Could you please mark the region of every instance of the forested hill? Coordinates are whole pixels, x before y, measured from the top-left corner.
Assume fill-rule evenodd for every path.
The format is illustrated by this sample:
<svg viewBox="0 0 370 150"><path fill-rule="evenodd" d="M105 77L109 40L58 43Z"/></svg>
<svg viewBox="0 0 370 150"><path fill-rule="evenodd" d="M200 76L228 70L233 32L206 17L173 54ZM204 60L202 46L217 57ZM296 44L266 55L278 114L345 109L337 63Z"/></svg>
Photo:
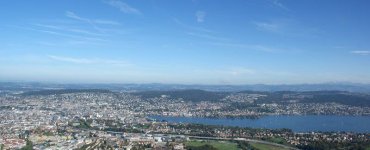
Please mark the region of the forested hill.
<svg viewBox="0 0 370 150"><path fill-rule="evenodd" d="M257 94L261 96L253 102L257 104L270 103L279 103L277 104L292 103L336 103L355 106L370 106L370 95L363 93L357 93L341 91L309 91L305 92L287 91L270 92L256 91L227 92L216 92L194 89L192 90L180 90L158 91L148 91L130 92L126 94L130 94L141 97L143 100L153 98L166 97L172 99L182 99L185 101L199 102L202 101L217 101L224 100L227 96L231 96L240 94L249 95L253 95ZM20 94L22 96L47 95L52 95L72 93L109 93L120 94L117 92L113 92L109 90L99 89L64 89L60 90L47 90L31 91ZM248 96L244 97L247 98Z"/></svg>
<svg viewBox="0 0 370 150"><path fill-rule="evenodd" d="M329 103L333 102L347 105L358 106L370 106L370 94L356 93L341 91L316 91L300 92L284 91L280 91L278 92L256 92L256 93L260 94L264 94L268 96L262 98L258 101L256 102L261 103L284 103L291 102L292 100L298 103ZM244 93L254 93L254 92L248 91L244 91Z"/></svg>
<svg viewBox="0 0 370 150"><path fill-rule="evenodd" d="M167 97L176 99L181 98L185 100L186 101L191 101L195 102L204 101L216 101L220 100L228 95L230 93L224 92L213 92L201 90L176 90L172 91L147 91L132 93L135 95L140 96L143 98L152 98L164 96L168 96Z"/></svg>
<svg viewBox="0 0 370 150"><path fill-rule="evenodd" d="M136 92L131 94L139 96L144 99L150 98L161 97L163 96L175 99L181 98L186 101L198 102L201 101L217 101L221 100L227 96L231 95L240 94L255 94L266 95L260 98L254 102L256 103L280 103L278 104L287 103L293 103L291 102L300 103L336 103L355 106L370 106L370 95L368 94L347 92L341 91L312 91L304 92L286 91L270 92L252 91L230 92L214 92L199 90L178 90L174 91L152 91Z"/></svg>

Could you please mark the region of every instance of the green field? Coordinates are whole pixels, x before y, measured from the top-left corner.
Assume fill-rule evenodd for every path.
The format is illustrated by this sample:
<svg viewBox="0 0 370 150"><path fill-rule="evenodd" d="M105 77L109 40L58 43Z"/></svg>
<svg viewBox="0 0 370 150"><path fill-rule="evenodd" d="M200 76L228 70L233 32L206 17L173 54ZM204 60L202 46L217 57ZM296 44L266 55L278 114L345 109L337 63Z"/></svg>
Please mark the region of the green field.
<svg viewBox="0 0 370 150"><path fill-rule="evenodd" d="M278 137L273 137L266 140L268 141L280 144L286 144L287 143L285 139Z"/></svg>
<svg viewBox="0 0 370 150"><path fill-rule="evenodd" d="M237 144L232 142L224 141L214 141L210 140L210 141L193 140L191 141L189 141L184 144L187 146L191 146L198 147L203 146L208 144L209 145L210 145L215 148L219 150L237 150L239 149Z"/></svg>
<svg viewBox="0 0 370 150"><path fill-rule="evenodd" d="M370 147L367 147L366 150L370 150Z"/></svg>
<svg viewBox="0 0 370 150"><path fill-rule="evenodd" d="M259 150L290 150L282 147L280 147L271 145L259 143L250 143L251 146Z"/></svg>
<svg viewBox="0 0 370 150"><path fill-rule="evenodd" d="M208 140L192 140L187 142L184 144L188 147L186 148L193 147L199 147L199 148L206 145L209 145L218 150L239 150L238 144L233 142L227 141ZM282 147L266 144L250 142L247 142L251 145L250 146L258 150L289 150L289 149Z"/></svg>

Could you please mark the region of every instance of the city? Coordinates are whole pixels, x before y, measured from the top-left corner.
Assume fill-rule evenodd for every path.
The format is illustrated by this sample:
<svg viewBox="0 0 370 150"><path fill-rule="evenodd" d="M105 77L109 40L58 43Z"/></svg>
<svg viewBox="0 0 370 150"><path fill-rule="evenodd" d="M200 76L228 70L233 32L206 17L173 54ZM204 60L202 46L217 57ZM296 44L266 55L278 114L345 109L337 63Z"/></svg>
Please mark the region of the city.
<svg viewBox="0 0 370 150"><path fill-rule="evenodd" d="M245 142L250 147L251 143L261 143L287 149L305 148L317 142L335 143L347 148L363 148L369 146L370 133L338 132L294 132L288 129L262 129L181 123L162 122L161 120L154 120L147 116L161 115L168 116L203 117L219 118L228 117L235 117L258 118L267 115L357 115L368 116L370 111L369 106L351 106L333 102L329 103L300 103L296 102L303 97L313 97L296 94L288 95L284 94L284 98L294 102L288 105L284 105L273 103L267 103L251 105L268 96L261 94L229 93L218 101L209 101L205 100L196 102L181 98L174 99L169 95L162 95L152 98L143 98L146 93L134 92L114 92L107 90L45 90L40 92L8 93L1 93L0 102L0 116L1 120L0 125L0 141L4 149L16 149L25 147L32 142L33 149L139 149L147 148L160 149L184 149L189 148L187 142L195 140L206 140L210 139L216 140ZM245 104L244 109L236 109L231 105L235 102ZM185 90L183 91L175 91L176 95L184 92L188 95L199 90ZM244 144L238 143L239 148Z"/></svg>
<svg viewBox="0 0 370 150"><path fill-rule="evenodd" d="M174 0L0 0L0 150L370 150L370 0Z"/></svg>

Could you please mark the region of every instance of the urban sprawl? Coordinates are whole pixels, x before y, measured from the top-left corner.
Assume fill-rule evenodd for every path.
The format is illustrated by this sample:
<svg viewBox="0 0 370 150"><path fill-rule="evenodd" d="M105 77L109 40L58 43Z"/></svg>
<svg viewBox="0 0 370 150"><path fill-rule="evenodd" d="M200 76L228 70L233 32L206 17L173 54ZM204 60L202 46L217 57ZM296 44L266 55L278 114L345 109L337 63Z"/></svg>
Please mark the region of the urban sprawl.
<svg viewBox="0 0 370 150"><path fill-rule="evenodd" d="M91 149L196 149L187 143L198 141L224 141L236 143L239 149L259 149L252 145L258 143L285 149L309 149L321 144L329 147L333 145L350 149L359 149L369 147L370 133L336 132L317 132L297 133L287 129L260 129L181 123L173 123L151 119L150 116L172 116L221 118L225 117L240 118L258 118L267 115L370 115L370 107L354 105L348 105L334 102L312 103L299 103L300 99L311 97L307 94L283 94L284 102L265 102L261 100L267 96L262 93L229 93L216 101L201 100L195 101L164 94L153 96L144 96L136 93L101 91L97 90L87 91L76 91L78 92L53 93L33 93L29 94L17 93L2 93L0 97L0 149Z"/></svg>

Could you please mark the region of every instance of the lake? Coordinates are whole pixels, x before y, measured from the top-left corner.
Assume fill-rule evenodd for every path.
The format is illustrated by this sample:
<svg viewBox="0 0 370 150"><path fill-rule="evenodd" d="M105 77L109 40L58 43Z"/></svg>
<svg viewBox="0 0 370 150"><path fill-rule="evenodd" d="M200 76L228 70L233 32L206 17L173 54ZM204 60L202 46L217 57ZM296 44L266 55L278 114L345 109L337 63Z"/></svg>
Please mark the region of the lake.
<svg viewBox="0 0 370 150"><path fill-rule="evenodd" d="M181 117L159 116L150 116L149 118L155 119L159 121L165 120L169 122L180 123L192 123L212 125L237 126L240 127L263 128L273 129L286 128L293 130L295 132L328 131L332 131L336 132L341 131L349 132L370 133L370 116L341 116L319 115L305 115L299 116L277 115L275 116L267 116L257 119L242 119L220 118L212 118L190 117Z"/></svg>

